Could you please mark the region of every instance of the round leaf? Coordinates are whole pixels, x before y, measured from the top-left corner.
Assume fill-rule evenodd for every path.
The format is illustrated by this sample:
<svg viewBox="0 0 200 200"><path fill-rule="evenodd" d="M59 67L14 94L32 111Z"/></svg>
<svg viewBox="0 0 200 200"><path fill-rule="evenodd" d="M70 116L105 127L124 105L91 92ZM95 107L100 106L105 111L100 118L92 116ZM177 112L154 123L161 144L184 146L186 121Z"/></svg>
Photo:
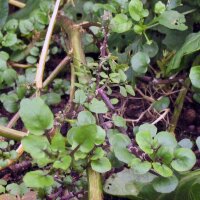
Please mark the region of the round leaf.
<svg viewBox="0 0 200 200"><path fill-rule="evenodd" d="M82 111L78 114L77 121L78 119L78 124L79 126L82 125L96 124L96 120L94 116L93 116L91 112L87 111Z"/></svg>
<svg viewBox="0 0 200 200"><path fill-rule="evenodd" d="M136 141L139 146L144 152L148 154L152 154L153 152L152 146L153 140L150 132L148 131L139 131L136 135Z"/></svg>
<svg viewBox="0 0 200 200"><path fill-rule="evenodd" d="M111 19L111 23L110 23L112 31L114 32L121 33L125 32L131 29L132 25L131 19L130 21L127 16L128 15L122 14L118 14L113 18Z"/></svg>
<svg viewBox="0 0 200 200"><path fill-rule="evenodd" d="M178 144L182 147L185 148L192 149L193 145L193 143L190 139L184 138L186 139L182 139L181 142L180 140Z"/></svg>
<svg viewBox="0 0 200 200"><path fill-rule="evenodd" d="M164 193L169 193L175 190L178 184L178 179L174 176L170 177L166 177L168 178L161 177L158 177L153 180L153 187L157 192Z"/></svg>
<svg viewBox="0 0 200 200"><path fill-rule="evenodd" d="M160 132L155 136L155 140L158 141L159 144L163 146L168 146L172 148L175 148L177 146L177 142L175 136L168 132L166 132L162 131L164 132Z"/></svg>
<svg viewBox="0 0 200 200"><path fill-rule="evenodd" d="M154 170L159 174L164 177L169 177L173 175L173 173L171 169L165 165L157 162L153 162L155 163L152 163Z"/></svg>
<svg viewBox="0 0 200 200"><path fill-rule="evenodd" d="M189 149L184 148L180 148L176 150L174 154L175 159L172 161L171 165L176 171L180 171L181 172L190 170L194 166L196 162L196 158L194 153Z"/></svg>
<svg viewBox="0 0 200 200"><path fill-rule="evenodd" d="M111 170L111 164L109 160L105 157L101 158L97 160L95 160L91 162L91 166L93 170L100 173L104 173L110 170Z"/></svg>
<svg viewBox="0 0 200 200"><path fill-rule="evenodd" d="M155 125L146 123L144 124L139 126L139 131L142 131L140 132L145 131L146 131L150 132L152 137L154 137L156 135L157 131L157 127Z"/></svg>
<svg viewBox="0 0 200 200"><path fill-rule="evenodd" d="M36 135L42 135L44 132L44 130L49 129L53 127L53 115L51 111L47 105L46 105L42 99L38 97L31 100L29 99L23 99L20 104L20 108L19 113L21 118L24 123L26 128L32 133Z"/></svg>
<svg viewBox="0 0 200 200"><path fill-rule="evenodd" d="M191 68L189 76L193 86L197 88L200 88L200 66L195 66Z"/></svg>
<svg viewBox="0 0 200 200"><path fill-rule="evenodd" d="M27 187L38 188L44 188L52 186L54 184L54 180L53 177L50 176L45 174L43 171L39 170L35 171L29 172L24 176L23 180L25 184Z"/></svg>
<svg viewBox="0 0 200 200"><path fill-rule="evenodd" d="M141 161L140 159L136 158L134 159L133 159L130 165L132 169L133 169L135 174L144 174L148 172L151 168L151 163L147 161Z"/></svg>
<svg viewBox="0 0 200 200"><path fill-rule="evenodd" d="M146 73L148 68L148 64L150 63L150 59L149 57L146 53L142 52L140 52L136 53L136 54L132 56L131 61L131 66L132 68L138 75Z"/></svg>

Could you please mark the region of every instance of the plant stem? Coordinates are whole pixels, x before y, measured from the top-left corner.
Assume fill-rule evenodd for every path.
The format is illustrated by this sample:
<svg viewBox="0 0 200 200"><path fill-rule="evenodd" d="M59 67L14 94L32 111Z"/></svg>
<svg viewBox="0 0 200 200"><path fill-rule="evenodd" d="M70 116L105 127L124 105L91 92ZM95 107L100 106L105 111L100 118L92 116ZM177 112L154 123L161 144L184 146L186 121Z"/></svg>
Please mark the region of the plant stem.
<svg viewBox="0 0 200 200"><path fill-rule="evenodd" d="M181 113L183 106L185 98L186 95L190 85L190 81L188 77L184 82L184 85L183 85L179 94L175 102L173 115L171 119L170 125L168 129L169 132L175 135L175 130Z"/></svg>
<svg viewBox="0 0 200 200"><path fill-rule="evenodd" d="M87 171L88 177L89 189L88 200L101 200L103 199L102 184L101 177L98 172L93 171L90 167Z"/></svg>
<svg viewBox="0 0 200 200"><path fill-rule="evenodd" d="M73 55L73 65L75 72L79 74L78 76L78 80L80 84L87 84L90 82L91 78L86 68L86 61L82 45L82 39L81 41L83 29L78 25L68 18L66 16L58 15L57 20L60 25L68 36L71 50Z"/></svg>
<svg viewBox="0 0 200 200"><path fill-rule="evenodd" d="M78 78L79 83L83 85L88 84L90 83L91 77L86 68L86 61L85 56L82 45L82 28L71 20L65 16L59 15L58 18L58 22L68 36L71 50L72 50L73 58L73 62L71 70L72 76L72 80L73 82L75 79L75 73L79 73ZM88 185L89 183L88 194L89 192L88 200L103 200L103 195L101 181L101 175L98 173L94 171L89 167L87 170L88 178ZM71 90L72 95L71 93L70 100L74 95L74 83L72 82L71 85L73 87Z"/></svg>
<svg viewBox="0 0 200 200"><path fill-rule="evenodd" d="M17 7L22 8L23 8L27 5L23 3L16 0L9 0L9 4L10 4Z"/></svg>
<svg viewBox="0 0 200 200"><path fill-rule="evenodd" d="M0 125L0 136L10 139L18 141L20 141L23 137L27 135L26 133L12 129L5 127Z"/></svg>
<svg viewBox="0 0 200 200"><path fill-rule="evenodd" d="M50 43L51 38L53 31L56 19L57 14L59 9L59 7L61 0L57 0L55 4L54 10L48 27L47 33L46 35L44 44L42 50L39 62L36 74L36 80L35 78L36 84L37 89L41 89L42 87L43 76L45 65L46 60Z"/></svg>
<svg viewBox="0 0 200 200"><path fill-rule="evenodd" d="M68 56L66 56L58 65L51 73L46 79L43 83L43 87L45 87L49 85L54 79L64 68L70 61L72 59Z"/></svg>
<svg viewBox="0 0 200 200"><path fill-rule="evenodd" d="M32 67L34 66L30 64L22 64L13 62L9 62L8 64L13 67L25 69Z"/></svg>

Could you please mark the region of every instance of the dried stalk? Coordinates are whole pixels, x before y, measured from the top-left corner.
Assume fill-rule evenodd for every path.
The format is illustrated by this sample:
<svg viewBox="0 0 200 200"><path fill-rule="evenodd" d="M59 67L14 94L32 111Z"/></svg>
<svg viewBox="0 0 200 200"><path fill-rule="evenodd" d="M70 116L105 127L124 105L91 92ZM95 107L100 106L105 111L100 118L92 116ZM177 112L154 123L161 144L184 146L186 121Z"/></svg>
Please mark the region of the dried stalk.
<svg viewBox="0 0 200 200"><path fill-rule="evenodd" d="M61 0L57 0L55 4L54 10L48 27L47 33L46 35L44 44L42 50L39 62L36 74L36 78L35 80L37 89L41 90L40 89L42 88L43 78L44 71L45 67L45 64L47 56L50 43L51 38L53 31L56 19L57 14L59 9L59 7Z"/></svg>
<svg viewBox="0 0 200 200"><path fill-rule="evenodd" d="M27 134L21 131L19 131L5 127L0 125L0 136L10 139L14 140L19 141L25 136L27 135Z"/></svg>
<svg viewBox="0 0 200 200"><path fill-rule="evenodd" d="M23 8L27 5L23 3L16 0L9 0L9 4L10 4L19 8Z"/></svg>

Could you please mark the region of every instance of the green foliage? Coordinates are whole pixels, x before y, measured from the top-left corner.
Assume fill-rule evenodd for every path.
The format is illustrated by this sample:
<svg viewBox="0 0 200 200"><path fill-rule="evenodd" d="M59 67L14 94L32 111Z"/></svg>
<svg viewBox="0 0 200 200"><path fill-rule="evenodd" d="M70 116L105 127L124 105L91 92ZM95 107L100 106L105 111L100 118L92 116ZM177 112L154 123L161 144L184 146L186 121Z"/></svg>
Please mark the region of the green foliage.
<svg viewBox="0 0 200 200"><path fill-rule="evenodd" d="M54 183L53 177L52 177L48 175L44 171L38 170L36 171L28 172L24 177L23 179L25 184L27 187L38 188L43 188L52 186Z"/></svg>
<svg viewBox="0 0 200 200"><path fill-rule="evenodd" d="M189 35L188 36L185 41L181 48L178 51L169 64L167 68L167 74L171 74L172 72L176 72L181 70L182 69L181 65L181 61L183 57L187 55L195 52L199 50L199 45L198 45L200 38L200 33L193 33Z"/></svg>
<svg viewBox="0 0 200 200"><path fill-rule="evenodd" d="M143 18L148 16L149 15L149 11L148 10L143 8L143 4L141 0L131 0L129 4L129 12L133 20L138 21L139 21Z"/></svg>
<svg viewBox="0 0 200 200"><path fill-rule="evenodd" d="M92 112L97 113L95 114L105 113L109 110L108 109L105 103L101 100L99 100L95 98L94 97L89 105L89 110Z"/></svg>
<svg viewBox="0 0 200 200"><path fill-rule="evenodd" d="M146 73L148 68L148 64L150 63L150 60L147 54L143 52L138 52L138 53L134 55L131 59L131 66L134 72L135 72L139 75L145 74Z"/></svg>
<svg viewBox="0 0 200 200"><path fill-rule="evenodd" d="M31 133L36 135L40 135L44 134L44 130L49 129L53 127L53 115L51 111L41 98L35 98L31 100L27 99L22 100L20 104L20 111L19 109L20 116L22 119L26 127Z"/></svg>
<svg viewBox="0 0 200 200"><path fill-rule="evenodd" d="M127 31L130 30L131 26L132 28L132 23L125 14L117 14L111 21L111 25L110 23L112 31L118 33L122 33Z"/></svg>
<svg viewBox="0 0 200 200"><path fill-rule="evenodd" d="M158 100L153 103L153 107L157 110L156 111L160 112L169 107L170 101L168 97L162 97L162 98Z"/></svg>
<svg viewBox="0 0 200 200"><path fill-rule="evenodd" d="M0 23L0 30L1 30L5 23L8 16L9 6L8 5L8 1L6 0L2 0L0 3L1 10L0 15L0 20L1 18Z"/></svg>
<svg viewBox="0 0 200 200"><path fill-rule="evenodd" d="M166 131L157 132L161 127L157 129L154 125L146 123L134 128L134 136L132 132L131 120L123 118L129 115L124 111L117 108L129 101L129 97L136 95L134 90L138 80L152 78L151 88L155 89L156 93L149 91L157 100L151 105L152 111L160 113L173 105L175 94L170 88L179 88L181 80L174 84L157 84L163 78L173 75L168 79L178 79L179 75L187 74L188 67L192 66L189 76L193 87L194 99L199 103L199 59L194 59L199 54L199 30L195 30L199 20L199 14L192 8L198 9L199 1L188 2L183 0L155 1L132 0L90 1L76 0L74 8L71 1L64 5L60 6L61 12L77 23L89 21L93 25L83 32L83 43L87 57L87 62L78 61L82 63L80 72L74 72L78 79L90 75L89 79L82 85L80 81L75 83L76 91L69 111L63 107L67 95L72 93L69 81L65 80L65 70L49 86L41 89L41 97L26 99L36 92L35 84L36 68L40 55L53 7L54 1L26 0L26 7L8 16L8 1L1 0L0 4L1 8L0 33L0 100L3 112L17 113L18 109L23 123L29 134L21 140L24 151L31 157L35 171L29 171L24 177L22 184L0 182L0 192L18 196L23 199L28 187L37 191L38 198L43 199L49 195L62 189L72 190L76 192L86 190L86 175L88 167L99 173L105 173L112 170L113 175L105 182L104 191L110 194L135 199L161 200L168 199L199 199L199 172L184 173L194 168L196 157L192 150L193 142L186 138L178 142L172 134ZM59 33L59 29L56 25L50 45L46 61L49 69L44 73L44 78L51 74L52 68L67 51L69 55L68 43L69 37ZM5 167L8 163L8 159L17 159L17 152L11 148L15 143L7 140L0 142L0 167ZM7 118L0 115L0 124L7 125ZM113 173L117 167L129 166L118 173ZM16 65L23 66L28 69L15 69ZM195 144L200 148L199 137ZM67 129L63 128L63 123L67 124ZM162 91L162 95L157 96ZM169 95L174 94L173 98Z"/></svg>

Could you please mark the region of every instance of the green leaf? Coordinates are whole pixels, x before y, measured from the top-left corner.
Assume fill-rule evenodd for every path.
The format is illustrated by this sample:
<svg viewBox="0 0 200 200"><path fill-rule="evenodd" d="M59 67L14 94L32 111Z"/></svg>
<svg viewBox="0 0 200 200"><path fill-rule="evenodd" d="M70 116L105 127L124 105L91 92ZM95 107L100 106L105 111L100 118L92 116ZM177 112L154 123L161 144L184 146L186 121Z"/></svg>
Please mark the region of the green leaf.
<svg viewBox="0 0 200 200"><path fill-rule="evenodd" d="M153 103L153 107L157 110L156 111L160 112L169 107L170 101L168 97L162 97L162 98L158 100Z"/></svg>
<svg viewBox="0 0 200 200"><path fill-rule="evenodd" d="M120 86L119 85L120 89L120 94L125 97L127 97L127 92L125 88L126 87Z"/></svg>
<svg viewBox="0 0 200 200"><path fill-rule="evenodd" d="M187 29L187 26L185 24L186 20L184 15L178 12L173 10L168 10L170 11L166 11L159 16L158 20L160 24L170 29L174 29L178 30L183 31Z"/></svg>
<svg viewBox="0 0 200 200"><path fill-rule="evenodd" d="M12 19L8 21L3 28L5 31L10 32L15 32L17 30L18 26L18 20L14 19Z"/></svg>
<svg viewBox="0 0 200 200"><path fill-rule="evenodd" d="M39 10L35 10L33 15L36 21L44 25L47 25L48 23L49 22L47 13L45 13L42 11L38 9Z"/></svg>
<svg viewBox="0 0 200 200"><path fill-rule="evenodd" d="M25 73L26 77L26 82L30 83L28 84L33 84L35 80L36 73L36 69L34 68L28 68L30 69L26 69Z"/></svg>
<svg viewBox="0 0 200 200"><path fill-rule="evenodd" d="M196 102L200 104L200 93L195 93L193 96L193 98Z"/></svg>
<svg viewBox="0 0 200 200"><path fill-rule="evenodd" d="M18 103L19 105L18 100L19 100L17 95L13 93L10 94L1 96L0 99L0 100L3 104L4 107L8 112L13 113L17 112L19 107Z"/></svg>
<svg viewBox="0 0 200 200"><path fill-rule="evenodd" d="M50 152L50 146L49 142L47 138L43 136L38 136L29 134L29 135L23 138L22 141L22 145L24 150L31 155L31 156L40 166L44 166L52 162L51 157L50 159L47 153L46 153L47 151Z"/></svg>
<svg viewBox="0 0 200 200"><path fill-rule="evenodd" d="M96 145L100 145L103 144L104 140L105 142L106 133L104 129L99 126L95 126L97 127L96 131L97 130L96 134L95 143Z"/></svg>
<svg viewBox="0 0 200 200"><path fill-rule="evenodd" d="M129 169L125 168L125 169L117 173L112 174L105 182L104 187L104 191L107 193L111 195L128 198L135 200L142 199L140 198L136 198L138 197L141 190L145 188L146 189L147 184L152 182L152 181L156 176L152 174L148 173L141 175L135 174L133 169ZM149 193L146 199L150 200L149 199Z"/></svg>
<svg viewBox="0 0 200 200"><path fill-rule="evenodd" d="M76 90L75 93L75 97L74 102L77 103L82 104L86 101L87 97L85 94L86 93L82 90Z"/></svg>
<svg viewBox="0 0 200 200"><path fill-rule="evenodd" d="M148 66L150 62L150 58L149 57L146 53L142 52L140 52L136 53L136 54L132 56L131 61L131 66L134 71L139 75L143 74L147 72Z"/></svg>
<svg viewBox="0 0 200 200"><path fill-rule="evenodd" d="M16 184L17 183L13 183L8 185L7 184L6 189L10 194L15 195L21 195L21 190L20 185Z"/></svg>
<svg viewBox="0 0 200 200"><path fill-rule="evenodd" d="M9 10L8 0L1 0L0 3L1 12L0 13L0 31L4 25L6 21L8 16Z"/></svg>
<svg viewBox="0 0 200 200"><path fill-rule="evenodd" d="M160 160L164 163L166 164L170 164L174 157L173 152L174 154L174 149L169 146L161 146L157 151L155 156L157 157L154 157L158 160Z"/></svg>
<svg viewBox="0 0 200 200"><path fill-rule="evenodd" d="M169 0L167 6L168 9L170 10L182 5L182 0Z"/></svg>
<svg viewBox="0 0 200 200"><path fill-rule="evenodd" d="M163 132L159 132L155 137L155 140L160 144L158 145L169 147L173 149L177 147L177 142L175 136L168 132L162 131Z"/></svg>
<svg viewBox="0 0 200 200"><path fill-rule="evenodd" d="M173 173L171 169L164 164L158 163L159 162L154 162L153 164L152 162L153 169L159 174L164 177L169 177L173 175Z"/></svg>
<svg viewBox="0 0 200 200"><path fill-rule="evenodd" d="M200 41L200 32L196 33L189 34L185 41L181 48L177 51L175 55L167 67L167 75L171 75L169 74L174 73L181 70L182 69L181 64L182 58L186 55L191 54L199 50L200 48L200 46L198 45Z"/></svg>
<svg viewBox="0 0 200 200"><path fill-rule="evenodd" d="M19 24L19 28L21 33L26 35L30 33L32 30L33 32L34 27L32 22L29 20L20 20Z"/></svg>
<svg viewBox="0 0 200 200"><path fill-rule="evenodd" d="M0 125L5 126L8 124L8 118L6 117L0 117Z"/></svg>
<svg viewBox="0 0 200 200"><path fill-rule="evenodd" d="M114 125L120 127L124 127L125 129L126 125L126 122L124 118L115 114L115 115L112 116L112 118Z"/></svg>
<svg viewBox="0 0 200 200"><path fill-rule="evenodd" d="M180 148L176 150L174 154L175 159L172 161L171 166L177 171L181 172L190 170L195 165L196 161L196 157L194 153L189 149L184 148Z"/></svg>
<svg viewBox="0 0 200 200"><path fill-rule="evenodd" d="M141 0L131 0L128 7L129 8L129 12L133 20L138 21L139 21L145 17L147 17L149 15L149 11L148 10L143 8L143 4Z"/></svg>
<svg viewBox="0 0 200 200"><path fill-rule="evenodd" d="M95 145L95 141L97 134L97 126L95 125L83 125L85 126L76 127L72 127L68 132L67 137L68 141L72 146L73 150L74 149L78 146L80 146L80 151L82 151L84 153L88 153L93 149Z"/></svg>
<svg viewBox="0 0 200 200"><path fill-rule="evenodd" d="M189 76L192 84L193 86L200 89L200 66L195 66L191 68Z"/></svg>
<svg viewBox="0 0 200 200"><path fill-rule="evenodd" d="M141 149L146 153L148 154L152 154L153 152L152 146L153 142L152 136L150 132L151 131L139 131L136 135L136 141L140 148Z"/></svg>
<svg viewBox="0 0 200 200"><path fill-rule="evenodd" d="M6 191L4 186L0 185L0 194L2 193L6 193L4 192ZM0 197L1 199L1 194Z"/></svg>
<svg viewBox="0 0 200 200"><path fill-rule="evenodd" d="M95 98L94 97L89 105L89 109L90 111L95 113L98 114L103 113L107 113L108 111L108 109L105 103L101 100L99 100Z"/></svg>
<svg viewBox="0 0 200 200"><path fill-rule="evenodd" d="M65 138L60 134L62 133L57 132L56 133L53 137L51 141L51 146L52 150L61 152L65 152L65 147L66 149L65 144Z"/></svg>
<svg viewBox="0 0 200 200"><path fill-rule="evenodd" d="M108 158L104 157L97 160L93 160L91 163L91 166L93 170L100 173L104 173L110 170L111 170L111 164Z"/></svg>
<svg viewBox="0 0 200 200"><path fill-rule="evenodd" d="M114 147L114 152L115 156L118 160L127 164L130 164L135 157L132 153L127 150L129 149L123 148L117 147L119 148Z"/></svg>
<svg viewBox="0 0 200 200"><path fill-rule="evenodd" d="M117 149L118 148L124 148L128 146L131 142L130 138L126 135L120 134L113 134L109 139L109 141L112 147Z"/></svg>
<svg viewBox="0 0 200 200"><path fill-rule="evenodd" d="M130 85L125 85L125 86L127 93L128 93L133 96L135 96L135 91L134 91L132 86Z"/></svg>
<svg viewBox="0 0 200 200"><path fill-rule="evenodd" d="M146 53L150 58L152 58L156 56L159 50L158 44L154 41L150 44L145 43L142 47L142 52Z"/></svg>
<svg viewBox="0 0 200 200"><path fill-rule="evenodd" d="M7 69L7 64L6 60L5 60L0 57L0 71L3 71Z"/></svg>
<svg viewBox="0 0 200 200"><path fill-rule="evenodd" d="M10 84L14 83L17 78L17 72L13 69L9 69L11 68L7 69L4 71L2 76L4 80L7 85L12 85Z"/></svg>
<svg viewBox="0 0 200 200"><path fill-rule="evenodd" d="M35 171L34 171L26 173L26 174L23 179L24 182L27 187L38 188L46 188L52 186L54 184L54 180L53 177L52 177L48 175L43 171L39 170Z"/></svg>
<svg viewBox="0 0 200 200"><path fill-rule="evenodd" d="M196 144L199 150L200 150L200 136L198 136L196 140Z"/></svg>
<svg viewBox="0 0 200 200"><path fill-rule="evenodd" d="M142 131L146 132L144 131L150 132L152 137L154 137L156 135L157 131L157 127L155 125L146 123L144 124L139 126L139 131L144 132Z"/></svg>
<svg viewBox="0 0 200 200"><path fill-rule="evenodd" d="M193 145L193 143L190 139L184 138L186 139L183 139L177 143L182 147L185 148L192 149Z"/></svg>
<svg viewBox="0 0 200 200"><path fill-rule="evenodd" d="M131 20L128 19L127 15L123 14L118 14L113 18L112 18L110 23L111 29L114 32L119 33L123 33L130 30L132 26L132 24Z"/></svg>
<svg viewBox="0 0 200 200"><path fill-rule="evenodd" d="M78 115L77 119L78 121L78 125L80 126L85 125L96 124L96 120L94 116L93 116L91 112L87 111L81 111Z"/></svg>
<svg viewBox="0 0 200 200"><path fill-rule="evenodd" d="M105 151L100 147L97 147L93 152L93 154L91 158L91 160L96 160L101 158L105 155Z"/></svg>
<svg viewBox="0 0 200 200"><path fill-rule="evenodd" d="M131 161L130 165L132 169L133 169L135 174L146 174L151 168L151 163L147 161L141 161L140 159L136 158L135 158Z"/></svg>
<svg viewBox="0 0 200 200"><path fill-rule="evenodd" d="M26 59L26 61L30 64L35 64L37 62L37 58L33 56L28 56Z"/></svg>
<svg viewBox="0 0 200 200"><path fill-rule="evenodd" d="M166 178L162 177L158 177L153 180L153 187L157 192L164 193L170 193L175 190L178 185L178 180L176 176L171 176L173 177L168 177Z"/></svg>
<svg viewBox="0 0 200 200"><path fill-rule="evenodd" d="M31 100L29 99L23 99L20 104L20 108L19 113L26 128L32 133L36 135L42 135L46 129L49 129L53 127L53 115L51 111L41 98L38 97Z"/></svg>
<svg viewBox="0 0 200 200"><path fill-rule="evenodd" d="M57 169L67 170L70 166L71 162L71 160L72 160L70 156L67 155L63 157L62 156L61 160L58 160L54 162L53 167Z"/></svg>
<svg viewBox="0 0 200 200"><path fill-rule="evenodd" d="M61 101L61 95L54 92L49 92L51 93L48 93L44 95L41 96L41 97L45 102L47 105L56 105L60 103Z"/></svg>
<svg viewBox="0 0 200 200"><path fill-rule="evenodd" d="M13 33L9 32L4 36L2 44L4 47L10 47L16 44L18 40L17 37L17 35Z"/></svg>
<svg viewBox="0 0 200 200"><path fill-rule="evenodd" d="M30 54L33 56L37 56L35 57L39 56L40 52L40 49L38 47L34 46L34 47L30 49Z"/></svg>
<svg viewBox="0 0 200 200"><path fill-rule="evenodd" d="M0 143L0 149L6 149L8 146L8 142L2 141Z"/></svg>
<svg viewBox="0 0 200 200"><path fill-rule="evenodd" d="M159 1L155 4L154 11L156 14L162 14L166 9L166 8L165 4L160 1Z"/></svg>
<svg viewBox="0 0 200 200"><path fill-rule="evenodd" d="M74 159L77 161L81 159L85 159L87 157L87 153L84 153L78 150L74 153Z"/></svg>

